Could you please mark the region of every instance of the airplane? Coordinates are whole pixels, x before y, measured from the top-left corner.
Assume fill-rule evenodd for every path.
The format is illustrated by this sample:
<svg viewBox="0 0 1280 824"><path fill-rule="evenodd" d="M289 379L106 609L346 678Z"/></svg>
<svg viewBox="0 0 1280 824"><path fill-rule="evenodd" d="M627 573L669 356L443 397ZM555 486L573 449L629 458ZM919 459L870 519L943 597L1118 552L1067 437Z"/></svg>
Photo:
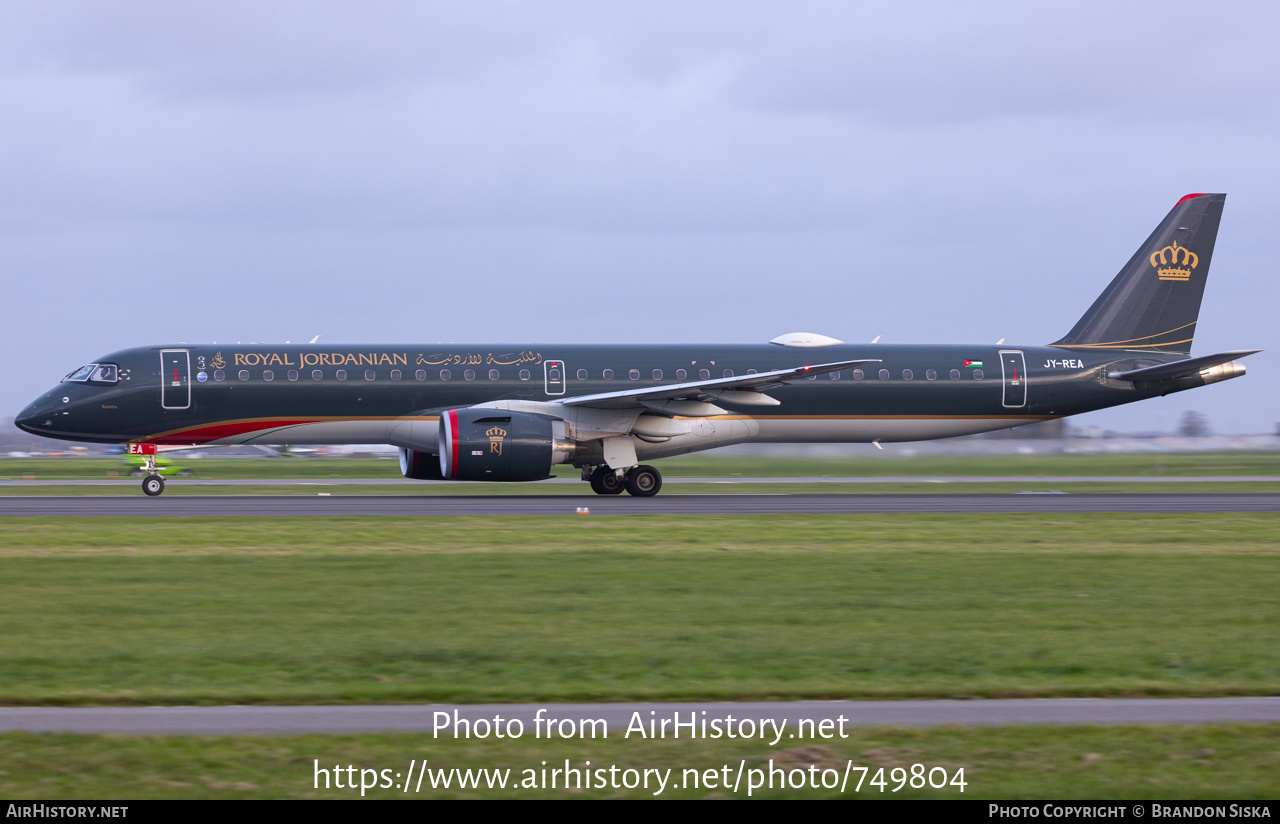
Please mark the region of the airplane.
<svg viewBox="0 0 1280 824"><path fill-rule="evenodd" d="M154 460L159 446L388 444L399 448L402 475L420 480L531 481L549 478L555 465L572 464L596 494L655 495L663 485L660 472L646 461L746 442L861 442L874 444L954 437L1044 421L1169 394L1241 376L1246 368L1235 360L1261 350L1236 350L1192 358L1189 354L1226 195L1201 193L1183 196L1067 335L1048 345L858 345L811 333L793 333L759 345L320 345L150 346L120 350L77 369L20 413L15 423L26 432L66 440L128 444L128 451L146 460L145 494L155 496L165 489Z"/></svg>

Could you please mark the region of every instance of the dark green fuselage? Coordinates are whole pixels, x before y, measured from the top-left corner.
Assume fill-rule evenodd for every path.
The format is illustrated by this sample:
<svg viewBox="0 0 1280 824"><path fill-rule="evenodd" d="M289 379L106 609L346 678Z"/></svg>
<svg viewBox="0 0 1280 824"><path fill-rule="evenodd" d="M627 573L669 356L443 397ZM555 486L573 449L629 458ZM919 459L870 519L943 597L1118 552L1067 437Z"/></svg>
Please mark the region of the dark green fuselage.
<svg viewBox="0 0 1280 824"><path fill-rule="evenodd" d="M113 385L63 382L26 408L17 420L24 429L48 437L104 443L151 442L162 444L307 443L385 443L388 423L407 418L433 419L443 410L507 400L554 402L576 396L682 382L798 366L868 358L881 361L860 366L861 380L851 368L769 390L779 406L741 406L720 402L729 414L760 424L748 441L891 441L936 438L990 430L1099 409L1203 385L1197 376L1151 385L1108 379L1106 375L1178 359L1162 353L1015 346L843 345L806 349L766 345L706 345L644 346L309 346L156 346L121 350L97 361L119 366L119 381ZM562 384L548 383L548 363L562 362Z"/></svg>

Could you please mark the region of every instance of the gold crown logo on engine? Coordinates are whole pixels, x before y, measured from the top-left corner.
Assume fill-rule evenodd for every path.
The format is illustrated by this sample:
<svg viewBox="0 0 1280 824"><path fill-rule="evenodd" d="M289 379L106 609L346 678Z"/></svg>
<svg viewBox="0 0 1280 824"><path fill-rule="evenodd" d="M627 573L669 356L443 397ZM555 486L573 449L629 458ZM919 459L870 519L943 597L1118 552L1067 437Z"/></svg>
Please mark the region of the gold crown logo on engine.
<svg viewBox="0 0 1280 824"><path fill-rule="evenodd" d="M490 451L492 454L501 455L503 439L504 439L508 431L496 426L489 429L485 432L490 441Z"/></svg>
<svg viewBox="0 0 1280 824"><path fill-rule="evenodd" d="M1185 247L1180 247L1176 240L1170 245L1162 248L1150 256L1151 265L1157 269L1159 279L1173 281L1188 281L1192 270L1198 266L1198 256Z"/></svg>

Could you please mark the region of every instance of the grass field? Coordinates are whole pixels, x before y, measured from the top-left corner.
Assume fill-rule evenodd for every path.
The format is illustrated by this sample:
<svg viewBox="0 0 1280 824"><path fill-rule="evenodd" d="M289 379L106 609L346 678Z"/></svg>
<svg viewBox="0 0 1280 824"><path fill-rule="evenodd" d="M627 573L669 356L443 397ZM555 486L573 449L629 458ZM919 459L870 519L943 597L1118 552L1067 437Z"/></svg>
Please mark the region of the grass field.
<svg viewBox="0 0 1280 824"><path fill-rule="evenodd" d="M592 741L505 740L467 741L408 734L229 737L0 734L0 797L12 799L245 798L359 798L360 769L404 773L425 758L432 769L510 770L507 789L445 789L424 781L421 789L370 789L368 798L653 798L658 789L598 787L565 790L562 778L555 789L515 788L522 780L538 780L567 761L575 769L618 767L617 784L624 769L671 769L662 798L746 798L752 775L759 784L770 767L784 770L794 782L796 769L826 771L829 785L853 763L846 789L756 789L751 798L1178 799L1275 799L1280 761L1280 726L1219 724L1192 726L943 728L926 730L854 729L848 738L802 747L738 741L641 741L616 737ZM913 764L943 768L952 779L962 767L965 787L911 788L908 778ZM743 766L744 776L737 790L704 786L707 769L722 775L727 764L731 777ZM356 790L333 787L333 768L355 766ZM329 772L330 786L317 785L316 762ZM896 767L909 782L895 793L901 781L890 780ZM888 784L884 789L871 783L882 768ZM691 789L692 777L685 769L699 772L699 787ZM860 790L858 766L867 768Z"/></svg>
<svg viewBox="0 0 1280 824"><path fill-rule="evenodd" d="M567 700L1276 694L1280 682L1279 518L1273 515L711 516L150 519L6 518L0 540L0 701L9 705L551 701ZM0 798L351 798L359 790L314 788L314 765L404 771L411 759L428 759L434 768L510 769L517 782L540 764L674 770L735 768L842 770L849 761L874 771L918 764L965 770L966 791L906 788L883 797L1046 798L1275 798L1280 729L1276 724L1150 727L1036 727L853 730L850 737L802 747L742 741L458 741L418 735L156 736L0 734ZM652 797L652 789L429 789L409 797ZM745 797L741 790L671 787L661 797ZM758 790L752 797L825 797L835 789ZM369 797L406 797L400 790L374 789ZM882 797L869 783L856 796Z"/></svg>
<svg viewBox="0 0 1280 824"><path fill-rule="evenodd" d="M656 463L667 479L686 477L866 477L870 476L1091 475L1215 475L1280 475L1280 454L1274 452L1073 454L1045 455L790 458L725 456L714 452L666 459ZM287 479L400 478L398 462L393 459L325 458L220 458L184 459L180 451L167 456L193 472L193 476L206 479ZM105 479L109 473L126 474L129 469L112 457L66 457L62 458L0 458L0 480L41 479ZM563 466L554 468L558 476L576 476L578 471Z"/></svg>
<svg viewBox="0 0 1280 824"><path fill-rule="evenodd" d="M977 696L1274 694L1280 686L1280 576L1275 515L1098 515L575 517L145 519L6 519L0 545L0 702L8 704L479 701Z"/></svg>

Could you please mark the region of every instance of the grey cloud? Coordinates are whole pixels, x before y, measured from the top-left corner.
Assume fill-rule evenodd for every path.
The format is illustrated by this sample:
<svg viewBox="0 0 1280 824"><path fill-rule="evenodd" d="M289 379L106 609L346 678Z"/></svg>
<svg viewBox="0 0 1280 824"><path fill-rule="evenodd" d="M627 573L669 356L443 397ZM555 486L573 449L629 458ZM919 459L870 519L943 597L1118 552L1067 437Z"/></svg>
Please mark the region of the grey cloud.
<svg viewBox="0 0 1280 824"><path fill-rule="evenodd" d="M1269 5L1115 4L585 3L122 3L0 4L0 297L22 310L0 334L0 370L21 377L0 390L9 414L77 362L121 346L166 340L330 339L763 340L795 327L852 339L1045 341L1064 333L1174 200L1190 190L1230 192L1198 347L1273 346L1269 268L1280 168L1274 148L1277 14ZM1205 390L1204 398L1233 398L1264 422L1275 393L1252 379ZM609 329L595 310L605 301L646 302L637 321ZM160 294L168 306L140 324L136 303ZM473 283L500 297L470 312Z"/></svg>

